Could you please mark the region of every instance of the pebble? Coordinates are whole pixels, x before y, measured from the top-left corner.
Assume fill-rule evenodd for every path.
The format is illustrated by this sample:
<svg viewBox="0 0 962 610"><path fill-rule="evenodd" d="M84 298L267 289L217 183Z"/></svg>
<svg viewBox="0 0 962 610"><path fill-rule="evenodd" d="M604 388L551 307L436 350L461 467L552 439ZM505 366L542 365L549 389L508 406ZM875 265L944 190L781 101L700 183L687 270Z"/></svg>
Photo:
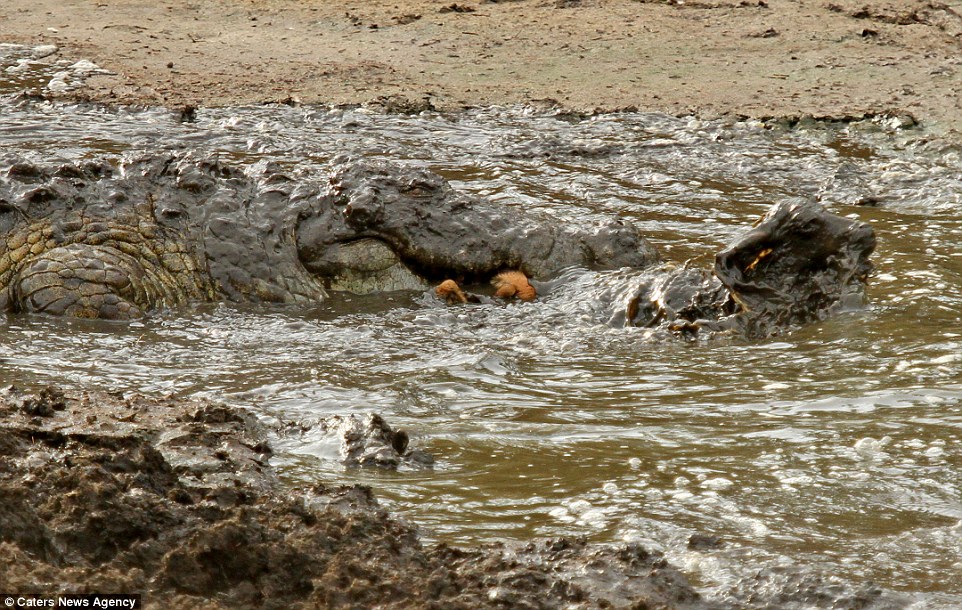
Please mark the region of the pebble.
<svg viewBox="0 0 962 610"><path fill-rule="evenodd" d="M54 54L58 52L59 48L55 45L49 44L51 45L40 45L32 49L31 53L32 59L42 59Z"/></svg>

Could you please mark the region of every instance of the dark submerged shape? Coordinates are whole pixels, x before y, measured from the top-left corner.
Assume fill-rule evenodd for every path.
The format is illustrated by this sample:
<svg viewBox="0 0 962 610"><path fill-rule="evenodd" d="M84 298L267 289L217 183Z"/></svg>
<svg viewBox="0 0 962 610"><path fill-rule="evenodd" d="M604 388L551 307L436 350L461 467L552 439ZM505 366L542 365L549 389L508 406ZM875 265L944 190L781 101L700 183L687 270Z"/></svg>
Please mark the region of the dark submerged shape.
<svg viewBox="0 0 962 610"><path fill-rule="evenodd" d="M249 173L213 158L197 159L185 154L135 158L116 167L102 160L55 166L9 157L0 167L0 310L120 319L136 318L151 310L200 301L312 302L324 299L329 288L360 292L426 288L427 281L446 276L484 280L509 267L536 276L550 275L569 265L604 269L651 264L657 255L634 227L614 220L592 230L570 230L551 218L531 215L454 191L445 180L429 171L382 162L335 160L329 182L291 176L271 163L256 164Z"/></svg>
<svg viewBox="0 0 962 610"><path fill-rule="evenodd" d="M669 329L690 336L701 331L740 331L752 337L768 336L786 327L823 319L838 309L861 301L866 280L873 267L868 258L877 243L870 225L830 213L813 201L790 199L777 204L748 232L717 254L713 271L685 268L646 281L629 301L626 314L626 325L654 327L664 322Z"/></svg>

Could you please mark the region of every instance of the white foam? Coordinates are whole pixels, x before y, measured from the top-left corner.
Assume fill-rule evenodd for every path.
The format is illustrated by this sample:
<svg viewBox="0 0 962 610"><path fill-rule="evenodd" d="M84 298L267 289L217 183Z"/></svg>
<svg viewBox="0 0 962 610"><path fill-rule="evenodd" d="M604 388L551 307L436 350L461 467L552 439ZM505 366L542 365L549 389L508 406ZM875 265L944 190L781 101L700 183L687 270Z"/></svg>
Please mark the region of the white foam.
<svg viewBox="0 0 962 610"><path fill-rule="evenodd" d="M719 491L731 488L735 484L732 480L722 477L718 477L714 478L708 479L700 483L700 487L715 491Z"/></svg>
<svg viewBox="0 0 962 610"><path fill-rule="evenodd" d="M41 45L34 47L31 51L31 56L35 59L42 59L54 54L58 52L58 46L51 44L47 45Z"/></svg>
<svg viewBox="0 0 962 610"><path fill-rule="evenodd" d="M763 386L763 389L768 391L775 390L779 390L788 389L791 387L789 384L781 382L773 382Z"/></svg>
<svg viewBox="0 0 962 610"><path fill-rule="evenodd" d="M10 66L5 69L5 73L12 73L25 72L31 70L30 60L26 59L21 59L17 61L16 65Z"/></svg>
<svg viewBox="0 0 962 610"><path fill-rule="evenodd" d="M96 72L105 73L106 71L101 68L96 64L88 60L80 60L71 65L69 68L78 73L90 74Z"/></svg>
<svg viewBox="0 0 962 610"><path fill-rule="evenodd" d="M70 87L66 79L71 75L66 72L58 72L51 78L46 87L49 91L56 92L62 92L68 90Z"/></svg>
<svg viewBox="0 0 962 610"><path fill-rule="evenodd" d="M578 520L581 523L598 528L604 527L607 523L608 517L604 510L598 508L594 508L581 514Z"/></svg>
<svg viewBox="0 0 962 610"><path fill-rule="evenodd" d="M576 514L582 514L594 508L592 504L585 500L575 500L567 503L568 510Z"/></svg>
<svg viewBox="0 0 962 610"><path fill-rule="evenodd" d="M687 501L694 498L694 494L686 490L676 490L670 491L668 493L672 499L678 501L682 502Z"/></svg>
<svg viewBox="0 0 962 610"><path fill-rule="evenodd" d="M767 536L770 532L770 528L765 523L758 519L750 517L738 516L731 519L735 524L754 535L759 536Z"/></svg>
<svg viewBox="0 0 962 610"><path fill-rule="evenodd" d="M880 456L885 453L884 449L891 441L891 437L885 436L880 439L876 439L871 437L866 437L859 440L853 445L856 452L860 457L868 459L873 459Z"/></svg>
<svg viewBox="0 0 962 610"><path fill-rule="evenodd" d="M567 509L563 507L557 507L550 510L548 514L553 518L565 523L571 523L575 521L575 517L571 515Z"/></svg>

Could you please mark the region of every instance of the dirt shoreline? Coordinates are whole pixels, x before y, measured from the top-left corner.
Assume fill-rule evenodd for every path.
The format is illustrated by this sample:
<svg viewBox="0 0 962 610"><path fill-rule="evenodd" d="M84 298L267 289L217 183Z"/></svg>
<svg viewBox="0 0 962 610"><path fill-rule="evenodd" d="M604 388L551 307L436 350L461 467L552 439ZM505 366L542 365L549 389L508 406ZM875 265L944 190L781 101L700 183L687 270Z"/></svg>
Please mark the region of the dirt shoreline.
<svg viewBox="0 0 962 610"><path fill-rule="evenodd" d="M59 593L140 593L145 608L516 608L607 607L635 602L659 607L703 609L723 607L703 602L684 577L661 557L634 546L603 550L577 541L550 541L510 551L499 547L460 551L444 546L422 546L414 528L388 515L366 487L329 488L320 483L309 489L278 493L279 481L267 461L271 454L264 431L249 413L202 401L178 401L87 392L66 394L50 386L33 395L10 388L0 389L0 443L6 459L0 469L0 589L11 599L38 594L49 601ZM602 575L609 569L612 582L632 581L629 587L612 587L602 576L585 578L577 570L588 563Z"/></svg>
<svg viewBox="0 0 962 610"><path fill-rule="evenodd" d="M886 610L905 607L905 598L871 585L841 585L803 568L777 571L764 570L739 582L723 599L705 599L666 558L637 544L591 545L577 539L553 539L513 545L490 544L467 550L421 542L416 528L390 515L364 486L330 488L321 483L302 489L283 489L268 461L272 453L264 428L246 411L201 400L177 400L95 392L66 392L47 386L36 393L0 388L0 534L0 589L11 599L38 596L49 601L60 593L120 593L141 595L144 608L224 609L249 608L517 609L528 610L627 608L718 610L784 607L869 607ZM707 554L720 546L711 535L692 542L691 547Z"/></svg>
<svg viewBox="0 0 962 610"><path fill-rule="evenodd" d="M91 60L113 74L91 78L85 87L66 96L114 104L222 106L291 101L326 104L361 104L387 100L388 109L433 108L444 110L496 104L547 103L578 112L632 108L708 118L723 116L848 118L882 114L909 115L940 132L962 134L962 6L937 1L821 0L522 0L496 2L403 0L387 3L337 3L320 0L167 0L163 2L94 0L7 0L0 8L0 42L58 45L61 57Z"/></svg>

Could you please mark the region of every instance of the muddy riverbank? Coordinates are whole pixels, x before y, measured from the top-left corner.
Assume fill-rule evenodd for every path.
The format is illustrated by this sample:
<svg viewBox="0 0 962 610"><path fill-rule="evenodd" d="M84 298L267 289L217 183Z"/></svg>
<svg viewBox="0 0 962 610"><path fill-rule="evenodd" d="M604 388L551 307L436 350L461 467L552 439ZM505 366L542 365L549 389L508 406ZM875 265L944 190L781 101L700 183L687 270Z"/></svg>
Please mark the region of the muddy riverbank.
<svg viewBox="0 0 962 610"><path fill-rule="evenodd" d="M140 594L145 608L300 608L304 607L455 608L761 608L782 600L789 604L832 603L850 607L899 608L899 599L870 586L850 590L801 572L760 571L756 579L742 584L744 599L721 602L703 599L680 573L659 554L636 544L600 546L573 539L556 539L511 546L489 545L470 550L420 543L416 529L388 514L365 486L328 487L321 483L295 490L281 489L268 460L272 452L262 427L245 411L212 403L93 392L68 393L49 387L30 394L6 387L0 395L0 442L4 457L0 470L0 590L22 594L108 592ZM690 544L708 553L720 543L705 535Z"/></svg>
<svg viewBox="0 0 962 610"><path fill-rule="evenodd" d="M21 594L83 593L87 591L141 593L145 607L222 608L366 607L403 608L559 607L591 599L591 606L630 600L671 607L706 607L682 576L659 556L636 546L608 550L592 549L576 541L556 540L514 550L493 547L475 551L421 546L414 528L388 515L364 486L328 488L321 484L295 492L281 489L267 461L271 453L263 431L249 414L216 404L87 393L66 395L51 387L33 395L7 390L1 399L0 441L5 457L0 477L4 500L2 506L0 589ZM577 568L590 563L598 569L598 579L577 574ZM603 577L632 580L629 588L614 587Z"/></svg>
<svg viewBox="0 0 962 610"><path fill-rule="evenodd" d="M908 114L939 129L961 130L962 10L953 2L864 0L808 0L617 1L577 0L500 2L404 0L388 3L337 3L320 0L184 0L115 2L87 0L9 0L0 7L0 42L57 45L62 58L90 60L109 72L89 79L85 88L60 95L123 104L222 106L291 101L327 104L379 103L391 109L437 108L447 110L495 104L546 103L577 111L631 107L677 115L775 117L807 115L841 118L877 114Z"/></svg>

